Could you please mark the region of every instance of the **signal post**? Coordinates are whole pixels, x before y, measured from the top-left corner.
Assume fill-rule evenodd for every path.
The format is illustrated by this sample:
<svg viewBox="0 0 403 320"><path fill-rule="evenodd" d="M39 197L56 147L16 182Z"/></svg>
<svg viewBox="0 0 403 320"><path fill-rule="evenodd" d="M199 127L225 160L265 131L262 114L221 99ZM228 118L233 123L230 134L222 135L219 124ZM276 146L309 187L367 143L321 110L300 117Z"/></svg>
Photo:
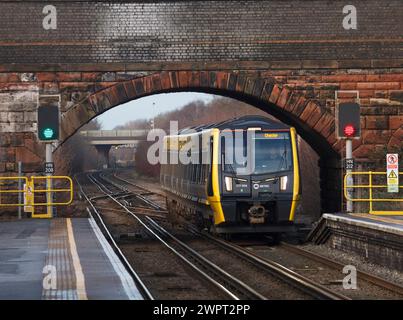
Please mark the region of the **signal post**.
<svg viewBox="0 0 403 320"><path fill-rule="evenodd" d="M53 151L53 147L52 143L57 142L59 138L60 110L59 108L61 99L60 95L40 95L38 98L38 139L46 144L46 151L44 171L45 175L50 177L54 174ZM52 179L46 179L46 188L47 216L51 218L53 215L53 209L52 202L53 204Z"/></svg>
<svg viewBox="0 0 403 320"><path fill-rule="evenodd" d="M359 91L336 91L335 95L336 107L336 136L340 139L345 139L346 143L345 166L346 174L348 174L347 181L347 185L353 185L353 178L351 173L355 165L352 150L352 143L353 139L359 139L361 134L360 109ZM337 94L340 93L356 94L355 102L340 102ZM353 202L347 199L346 206L346 212L353 212ZM352 190L348 187L347 192L350 198L352 197Z"/></svg>

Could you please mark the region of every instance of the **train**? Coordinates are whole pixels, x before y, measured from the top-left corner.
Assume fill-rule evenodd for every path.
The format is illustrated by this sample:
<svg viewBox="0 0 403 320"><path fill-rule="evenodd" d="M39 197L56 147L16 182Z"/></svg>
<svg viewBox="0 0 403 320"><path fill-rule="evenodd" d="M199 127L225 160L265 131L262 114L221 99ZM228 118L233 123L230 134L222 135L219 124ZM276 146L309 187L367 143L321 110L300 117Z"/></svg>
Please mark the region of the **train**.
<svg viewBox="0 0 403 320"><path fill-rule="evenodd" d="M160 183L166 194L168 217L173 221L188 221L201 228L207 228L211 233L228 235L257 233L277 236L293 230L296 210L301 197L301 190L297 133L295 128L262 116L246 116L217 123L207 124L180 130L177 134L164 136L163 151L167 160L161 163L160 176ZM188 163L180 159L187 159Z"/></svg>

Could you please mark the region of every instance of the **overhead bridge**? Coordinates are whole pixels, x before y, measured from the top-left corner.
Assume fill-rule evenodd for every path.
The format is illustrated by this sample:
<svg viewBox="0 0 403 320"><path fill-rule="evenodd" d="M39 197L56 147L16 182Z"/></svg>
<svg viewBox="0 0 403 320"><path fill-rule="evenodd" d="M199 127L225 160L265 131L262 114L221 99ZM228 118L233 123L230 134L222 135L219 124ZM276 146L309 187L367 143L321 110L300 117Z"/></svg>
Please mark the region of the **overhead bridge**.
<svg viewBox="0 0 403 320"><path fill-rule="evenodd" d="M127 145L131 147L136 148L138 142L147 139L148 130L90 130L86 131L80 131L81 136L85 137L88 143L96 148L98 153L102 159L100 167L109 167L109 153L112 146L120 146Z"/></svg>
<svg viewBox="0 0 403 320"><path fill-rule="evenodd" d="M80 134L87 139L88 142L92 145L117 145L136 144L138 141L147 139L148 130L89 130L87 131L81 131Z"/></svg>

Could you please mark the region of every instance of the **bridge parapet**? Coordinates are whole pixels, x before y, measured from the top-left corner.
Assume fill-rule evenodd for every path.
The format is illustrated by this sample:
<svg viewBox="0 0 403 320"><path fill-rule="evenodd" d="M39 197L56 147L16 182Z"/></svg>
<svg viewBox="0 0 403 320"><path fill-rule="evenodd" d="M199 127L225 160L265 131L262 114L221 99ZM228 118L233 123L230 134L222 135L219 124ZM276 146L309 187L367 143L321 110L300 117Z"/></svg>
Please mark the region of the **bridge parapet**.
<svg viewBox="0 0 403 320"><path fill-rule="evenodd" d="M90 138L123 138L121 137L128 138L132 137L135 138L147 136L148 132L148 130L90 130L86 131L80 131L80 134L85 137Z"/></svg>

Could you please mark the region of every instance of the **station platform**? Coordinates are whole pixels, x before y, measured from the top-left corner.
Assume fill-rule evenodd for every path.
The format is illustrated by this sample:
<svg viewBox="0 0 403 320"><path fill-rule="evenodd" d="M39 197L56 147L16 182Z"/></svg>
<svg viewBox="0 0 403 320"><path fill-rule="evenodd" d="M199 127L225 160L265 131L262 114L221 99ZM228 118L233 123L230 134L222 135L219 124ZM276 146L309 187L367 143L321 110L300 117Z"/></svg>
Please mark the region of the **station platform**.
<svg viewBox="0 0 403 320"><path fill-rule="evenodd" d="M328 219L332 219L336 221L342 221L345 223L361 226L373 229L396 234L403 236L403 216L380 216L362 213L352 213L348 214L326 214L322 216Z"/></svg>
<svg viewBox="0 0 403 320"><path fill-rule="evenodd" d="M328 214L323 214L316 226L308 235L307 240L316 244L325 244L333 248L343 251L357 254L370 262L388 267L399 271L403 271L403 216L379 216L368 214L362 214L358 213L346 214L339 213L335 214Z"/></svg>
<svg viewBox="0 0 403 320"><path fill-rule="evenodd" d="M30 219L6 222L0 222L0 299L59 300L85 300L89 299L102 300L141 300L142 296L131 277L126 270L103 235L93 219L81 218L56 218L49 220L38 220Z"/></svg>

